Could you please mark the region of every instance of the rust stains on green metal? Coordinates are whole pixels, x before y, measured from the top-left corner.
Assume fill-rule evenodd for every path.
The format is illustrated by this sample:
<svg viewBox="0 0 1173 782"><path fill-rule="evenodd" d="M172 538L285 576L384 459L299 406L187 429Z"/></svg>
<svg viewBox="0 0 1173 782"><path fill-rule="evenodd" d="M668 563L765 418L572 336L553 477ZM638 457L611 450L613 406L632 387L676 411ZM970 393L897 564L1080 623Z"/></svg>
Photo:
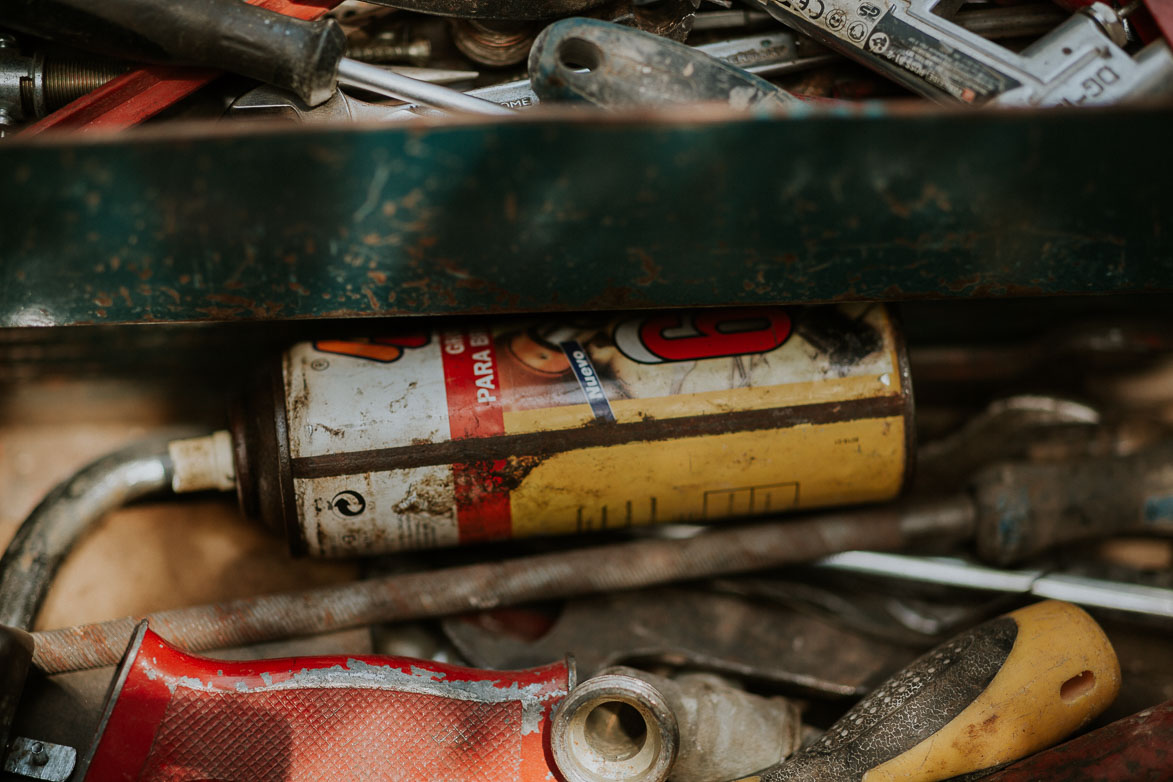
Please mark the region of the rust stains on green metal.
<svg viewBox="0 0 1173 782"><path fill-rule="evenodd" d="M0 184L7 195L0 236L0 326L374 316L639 307L1156 291L1173 289L1173 233L1163 230L1167 194L1157 177L1138 177L1112 159L1092 155L1071 166L1068 150L1126 131L1154 169L1173 166L1173 149L1165 142L1173 108L1096 111L896 113L846 117L819 113L782 120L705 117L688 121L674 113L603 117L536 116L516 122L339 129L161 129L96 140L82 136L0 144Z"/></svg>

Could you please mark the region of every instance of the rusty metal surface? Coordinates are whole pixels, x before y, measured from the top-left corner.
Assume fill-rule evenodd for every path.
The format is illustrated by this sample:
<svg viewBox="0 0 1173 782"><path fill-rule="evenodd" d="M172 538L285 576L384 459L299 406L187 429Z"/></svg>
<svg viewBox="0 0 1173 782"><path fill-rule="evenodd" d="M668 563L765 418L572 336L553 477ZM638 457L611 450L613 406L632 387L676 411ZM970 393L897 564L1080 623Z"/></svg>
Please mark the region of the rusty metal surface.
<svg viewBox="0 0 1173 782"><path fill-rule="evenodd" d="M1022 761L1000 772L984 778L987 782L1031 782L1044 779L1050 782L1153 782L1168 780L1173 772L1173 701L1167 701Z"/></svg>
<svg viewBox="0 0 1173 782"><path fill-rule="evenodd" d="M1143 151L1150 171L1168 166L1170 108L1029 112L946 112L907 108L848 116L804 107L800 117L768 120L733 119L707 110L599 117L549 112L507 123L461 122L321 129L190 127L122 134L114 137L14 139L0 147L3 219L0 230L0 326L429 314L975 296L1005 296L1171 290L1173 235L1164 230L1165 184L1106 155L1072 155L1127 127L1130 147Z"/></svg>
<svg viewBox="0 0 1173 782"><path fill-rule="evenodd" d="M531 661L553 659L569 650L574 654L580 676L586 678L613 664L657 662L748 678L763 683L821 697L860 697L916 656L912 648L870 639L808 614L787 607L733 595L679 588L650 590L569 601L549 631L533 641L492 630L461 616L444 620L443 629L464 657L477 666L504 669L531 667Z"/></svg>
<svg viewBox="0 0 1173 782"><path fill-rule="evenodd" d="M963 538L972 532L967 521L944 517L937 525L919 525L930 517L922 511L909 513L898 506L822 515L811 519L715 529L691 538L675 540L644 540L451 568L439 571L388 576L344 585L159 612L148 615L151 626L186 650L193 651L291 637L379 622L445 615L505 605L627 589L723 573L740 572L804 561L851 548L890 550L906 546L921 538ZM129 617L112 621L37 633L34 662L45 674L110 664L121 657L137 621Z"/></svg>

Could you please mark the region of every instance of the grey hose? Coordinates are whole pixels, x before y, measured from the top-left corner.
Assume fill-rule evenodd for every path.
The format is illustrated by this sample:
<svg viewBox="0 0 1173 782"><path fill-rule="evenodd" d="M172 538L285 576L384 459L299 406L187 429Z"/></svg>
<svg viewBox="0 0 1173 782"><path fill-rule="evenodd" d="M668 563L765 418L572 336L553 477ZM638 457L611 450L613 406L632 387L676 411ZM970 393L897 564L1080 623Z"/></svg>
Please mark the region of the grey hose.
<svg viewBox="0 0 1173 782"><path fill-rule="evenodd" d="M59 567L75 544L96 522L108 513L141 497L170 490L172 466L167 447L170 440L193 434L188 431L175 431L149 438L97 459L54 488L25 519L0 560L0 624L20 628L30 628Z"/></svg>

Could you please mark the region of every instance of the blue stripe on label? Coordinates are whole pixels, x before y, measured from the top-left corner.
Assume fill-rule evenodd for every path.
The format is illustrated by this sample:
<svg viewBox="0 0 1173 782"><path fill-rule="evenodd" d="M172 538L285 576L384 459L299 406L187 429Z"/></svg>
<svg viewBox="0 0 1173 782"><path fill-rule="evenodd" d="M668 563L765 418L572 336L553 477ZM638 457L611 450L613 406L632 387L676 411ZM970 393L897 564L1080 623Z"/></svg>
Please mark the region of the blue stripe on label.
<svg viewBox="0 0 1173 782"><path fill-rule="evenodd" d="M1146 499L1144 505L1144 520L1147 525L1157 527L1164 527L1173 521L1173 496L1151 496Z"/></svg>
<svg viewBox="0 0 1173 782"><path fill-rule="evenodd" d="M596 371L585 349L576 341L567 341L560 343L560 347L568 359L571 367L596 420L614 422L615 418L612 410Z"/></svg>

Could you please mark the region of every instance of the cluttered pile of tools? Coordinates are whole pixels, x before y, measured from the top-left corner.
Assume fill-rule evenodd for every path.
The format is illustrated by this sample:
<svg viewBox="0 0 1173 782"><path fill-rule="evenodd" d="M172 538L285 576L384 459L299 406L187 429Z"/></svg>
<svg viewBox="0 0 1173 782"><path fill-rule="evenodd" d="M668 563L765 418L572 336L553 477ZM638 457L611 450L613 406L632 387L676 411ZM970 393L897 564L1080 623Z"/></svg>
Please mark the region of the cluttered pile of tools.
<svg viewBox="0 0 1173 782"><path fill-rule="evenodd" d="M1173 614L1167 534L1173 530L1173 459L1158 402L1120 391L1142 378L1168 379L1169 331L1159 323L1092 325L1029 345L910 351L888 307L862 305L765 307L476 321L298 343L244 388L226 431L161 435L103 457L58 486L27 518L0 562L6 730L12 728L24 679L117 664L92 745L75 748L21 735L8 736L5 769L37 779L398 779L733 780L947 779L976 773L995 779L1161 779L1168 773L1170 704L1127 715L1173 687L1164 630ZM243 511L288 538L294 552L322 557L382 555L363 581L28 633L55 573L74 544L107 512L140 496L235 490ZM227 662L190 654L365 626L421 621L431 641L414 658L353 654ZM1033 388L973 411L957 401L1008 388ZM1140 540L1149 558L1102 548L1104 538ZM1055 749L1048 748L1089 725L1097 729ZM914 412L912 382L924 398Z"/></svg>
<svg viewBox="0 0 1173 782"><path fill-rule="evenodd" d="M1163 0L1136 1L1122 8L1081 0L1011 3L984 0L849 2L766 0L740 8L719 0L712 9L696 0L505 0L479 3L450 0L397 0L378 5L350 0L258 0L252 7L237 0L193 3L163 10L153 0L121 0L97 5L79 0L21 0L7 3L0 26L0 90L0 128L33 134L50 128L118 129L158 116L284 116L301 121L402 120L446 110L503 116L542 102L584 102L605 108L715 103L737 110L791 112L811 101L843 107L861 101L919 94L946 104L1011 106L1100 105L1169 97L1173 82L1173 12ZM265 82L254 89L238 79L216 79L225 71Z"/></svg>
<svg viewBox="0 0 1173 782"><path fill-rule="evenodd" d="M356 326L273 355L240 391L225 429L163 434L101 457L53 490L26 519L0 559L0 745L6 773L48 780L513 780L721 782L725 780L1168 779L1173 767L1173 669L1140 670L1170 649L1173 483L1167 392L1138 401L1122 379L1144 376L1169 389L1169 325L1125 318L1013 346L909 349L895 313L882 304L672 310ZM1173 97L1170 4L931 2L924 0L770 0L744 7L696 0L396 0L387 4L323 1L9 0L0 13L0 131L18 135L196 119L431 123L469 112L508 122L541 103L584 103L606 109L715 105L718 111L797 121L810 112L866 113L918 95L946 104L1009 107L1102 105ZM368 576L353 582L32 632L53 577L76 544L108 512L146 496L235 491L241 510L306 557L363 558ZM110 683L92 743L71 747L18 731L26 681L106 666ZM338 631L410 624L429 640L411 656L347 654L270 659L254 645ZM232 649L232 660L194 655Z"/></svg>

